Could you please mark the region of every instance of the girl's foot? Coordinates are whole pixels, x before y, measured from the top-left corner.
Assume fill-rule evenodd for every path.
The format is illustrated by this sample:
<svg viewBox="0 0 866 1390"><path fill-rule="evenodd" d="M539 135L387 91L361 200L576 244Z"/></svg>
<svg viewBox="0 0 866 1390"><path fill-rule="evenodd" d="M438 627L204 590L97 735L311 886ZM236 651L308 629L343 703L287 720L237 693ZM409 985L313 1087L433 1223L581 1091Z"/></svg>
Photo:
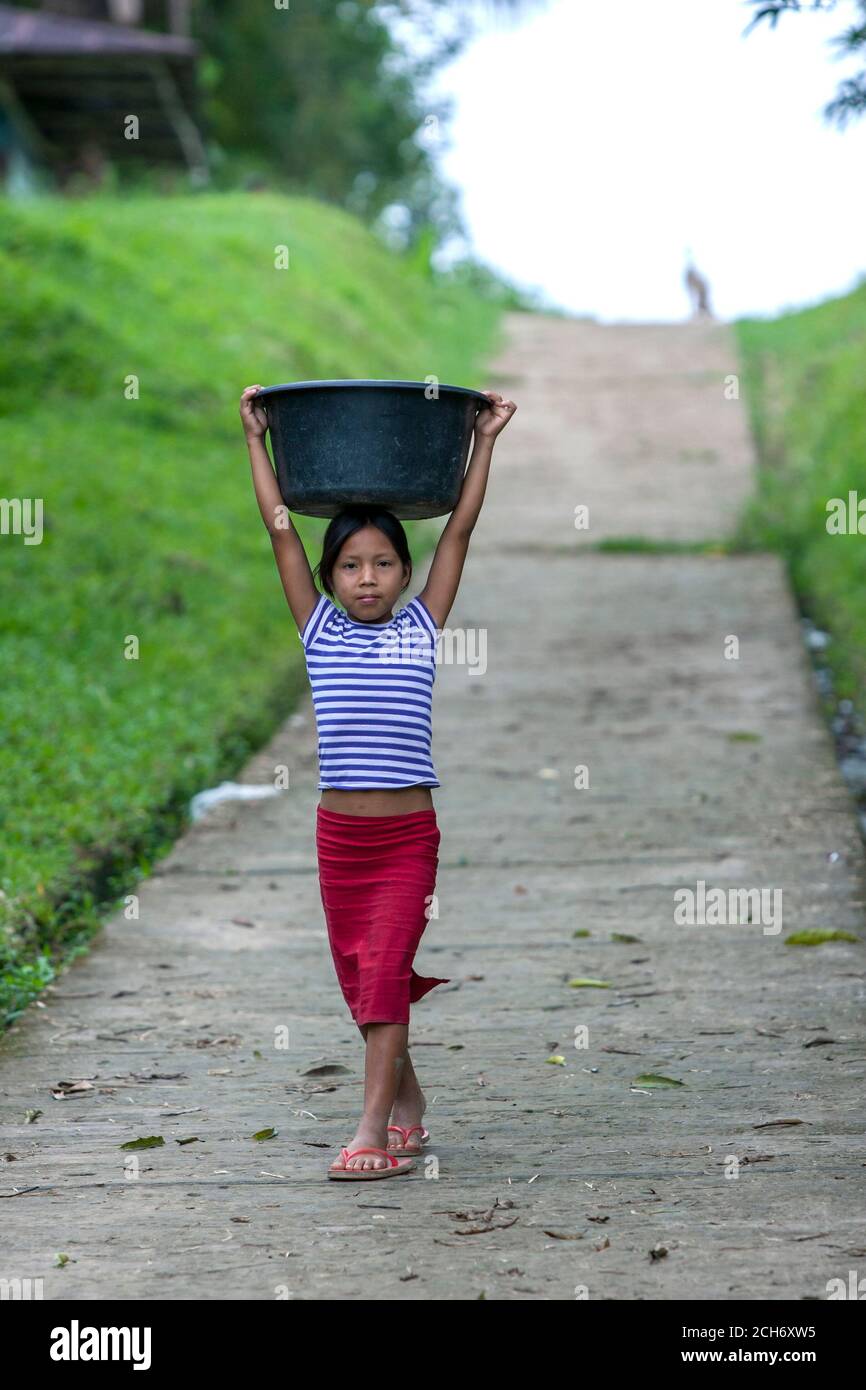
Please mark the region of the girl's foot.
<svg viewBox="0 0 866 1390"><path fill-rule="evenodd" d="M344 1163L342 1153L330 1166L331 1170L347 1168L351 1170L361 1169L384 1168L391 1166L383 1156L368 1153L358 1154L349 1159L348 1164ZM384 1149L386 1145L386 1137L382 1129L368 1128L361 1126L351 1141L345 1146L351 1155L355 1149L373 1147Z"/></svg>
<svg viewBox="0 0 866 1390"><path fill-rule="evenodd" d="M426 1101L422 1090L417 1087L415 1096L406 1100L401 1096L395 1102L390 1122L405 1129L420 1124L426 1108ZM401 1134L394 1132L388 1133L387 1150L404 1149L407 1155L421 1153L420 1132L416 1130L410 1135L407 1144Z"/></svg>

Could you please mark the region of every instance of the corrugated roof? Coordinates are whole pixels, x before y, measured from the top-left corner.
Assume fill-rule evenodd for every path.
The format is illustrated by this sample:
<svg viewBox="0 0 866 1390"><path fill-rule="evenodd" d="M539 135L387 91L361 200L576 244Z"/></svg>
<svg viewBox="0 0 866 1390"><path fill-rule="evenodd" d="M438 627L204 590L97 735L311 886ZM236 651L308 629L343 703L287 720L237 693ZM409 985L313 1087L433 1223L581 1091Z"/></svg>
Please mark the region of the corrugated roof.
<svg viewBox="0 0 866 1390"><path fill-rule="evenodd" d="M192 57L198 53L200 45L193 39L115 24L111 22L86 20L39 11L27 11L0 4L0 56L54 55L59 56L98 54L117 55L123 54Z"/></svg>

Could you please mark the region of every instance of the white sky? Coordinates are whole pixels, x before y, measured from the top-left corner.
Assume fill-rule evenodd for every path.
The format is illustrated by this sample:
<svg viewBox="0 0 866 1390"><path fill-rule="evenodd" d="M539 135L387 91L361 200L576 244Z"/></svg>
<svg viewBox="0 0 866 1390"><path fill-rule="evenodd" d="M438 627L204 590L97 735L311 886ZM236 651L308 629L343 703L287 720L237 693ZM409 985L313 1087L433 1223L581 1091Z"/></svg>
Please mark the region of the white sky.
<svg viewBox="0 0 866 1390"><path fill-rule="evenodd" d="M538 0L518 19L496 19L482 0L469 0L459 8L481 15L479 36L430 90L455 99L451 123L426 141L446 178L461 190L463 213L477 255L521 284L541 290L551 303L603 321L675 321L687 316L691 305L681 281L687 246L710 283L713 308L721 318L774 313L847 291L866 270L866 116L839 129L820 114L842 78L858 70L855 59L837 60L827 41L863 15L852 0L841 0L829 13L786 13L773 30L766 20L743 38L754 9L740 0Z"/></svg>

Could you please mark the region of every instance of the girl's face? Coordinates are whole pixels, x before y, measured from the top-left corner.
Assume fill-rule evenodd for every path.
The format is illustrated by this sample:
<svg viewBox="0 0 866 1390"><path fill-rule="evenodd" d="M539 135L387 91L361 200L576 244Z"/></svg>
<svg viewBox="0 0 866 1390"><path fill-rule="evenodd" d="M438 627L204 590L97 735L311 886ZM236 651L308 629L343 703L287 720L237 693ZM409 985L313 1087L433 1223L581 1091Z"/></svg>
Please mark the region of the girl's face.
<svg viewBox="0 0 866 1390"><path fill-rule="evenodd" d="M376 526L367 525L349 537L342 547L332 573L332 583L338 598L353 621L379 623L390 619L392 607L409 578L409 569L402 564L389 539Z"/></svg>

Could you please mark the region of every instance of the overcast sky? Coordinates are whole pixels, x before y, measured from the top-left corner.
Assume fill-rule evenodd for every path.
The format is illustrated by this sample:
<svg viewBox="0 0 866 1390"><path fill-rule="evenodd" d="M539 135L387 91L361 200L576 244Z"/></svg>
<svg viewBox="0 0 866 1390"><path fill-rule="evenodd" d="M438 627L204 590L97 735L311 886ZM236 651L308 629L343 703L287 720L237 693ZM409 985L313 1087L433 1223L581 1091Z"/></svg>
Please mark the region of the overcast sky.
<svg viewBox="0 0 866 1390"><path fill-rule="evenodd" d="M434 90L454 97L454 118L440 139L436 159L447 178L459 188L474 249L481 258L570 311L594 315L601 321L676 321L690 311L682 277L687 246L710 283L713 307L720 317L772 313L844 292L866 271L866 117L842 130L825 122L820 110L857 63L835 59L827 42L860 14L853 0L840 0L832 12L783 15L774 31L766 21L743 38L753 10L740 0L537 0L520 20L495 20L481 0L484 30L460 58L438 77Z"/></svg>

